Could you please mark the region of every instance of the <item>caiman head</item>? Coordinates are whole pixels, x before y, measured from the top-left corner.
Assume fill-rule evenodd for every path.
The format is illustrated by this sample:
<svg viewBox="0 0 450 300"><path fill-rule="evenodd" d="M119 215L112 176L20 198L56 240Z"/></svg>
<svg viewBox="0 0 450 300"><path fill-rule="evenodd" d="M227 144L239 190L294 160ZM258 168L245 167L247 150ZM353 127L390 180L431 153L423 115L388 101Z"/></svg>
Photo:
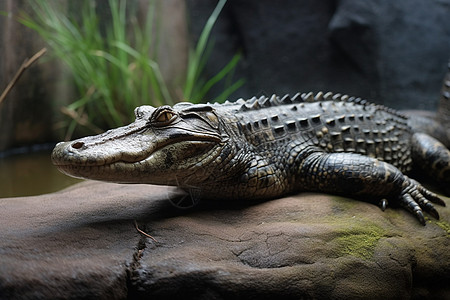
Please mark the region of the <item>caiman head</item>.
<svg viewBox="0 0 450 300"><path fill-rule="evenodd" d="M149 106L142 106L135 109L136 120L129 125L110 130L97 136L90 136L72 141L58 143L52 153L52 161L61 172L74 177L122 183L140 183L187 186L191 181L201 182L210 176L207 165L216 159L220 153L228 138L225 132L221 131L222 124L213 107L209 105L194 105L186 103L178 103L174 107L164 106L156 108Z"/></svg>

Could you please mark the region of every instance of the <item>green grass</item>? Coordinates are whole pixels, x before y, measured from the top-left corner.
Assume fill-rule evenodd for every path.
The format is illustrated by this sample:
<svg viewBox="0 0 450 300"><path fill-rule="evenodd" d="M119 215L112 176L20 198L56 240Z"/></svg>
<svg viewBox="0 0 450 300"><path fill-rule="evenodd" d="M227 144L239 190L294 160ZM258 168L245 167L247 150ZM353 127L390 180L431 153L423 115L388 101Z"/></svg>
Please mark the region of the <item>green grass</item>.
<svg viewBox="0 0 450 300"><path fill-rule="evenodd" d="M209 51L207 51L209 38L213 27L221 11L227 0L220 0L208 20L203 29L196 47L195 50L190 50L186 82L183 93L185 98L197 102L204 98L207 93L214 85L228 76L232 75L234 69L241 58L241 54L236 54L224 68L214 76L202 84L196 84L201 81L201 73L209 57ZM241 79L231 84L228 82L225 89L217 98L218 101L226 100L229 95L243 85L244 81L245 80Z"/></svg>
<svg viewBox="0 0 450 300"><path fill-rule="evenodd" d="M32 0L33 15L20 14L18 21L37 32L47 43L51 51L68 66L76 84L80 97L61 110L72 119L67 126L67 137L70 137L77 126L82 125L97 133L104 128L111 128L124 125L134 120L133 111L136 106L145 104L156 106L167 104L171 105L181 99L174 99L162 75L158 62L157 44L160 38L157 33L159 24L155 8L155 1L150 1L145 24L139 27L135 18L127 19L127 16L134 16L136 12L126 12L130 7L125 0L109 0L111 24L100 24L105 20L100 20L96 11L95 1L85 0L76 2L75 7L80 7L82 11L69 10L68 15L59 1ZM208 60L212 44L210 40L211 31L226 1L220 0L205 25L195 49L190 50L184 84L178 88L183 91L183 98L196 102L202 101L213 86L220 82L224 83L224 89L215 100L224 100L245 82L241 79L233 82L233 73L241 57L238 53L212 78L203 79L202 72ZM131 29L126 24L131 24Z"/></svg>

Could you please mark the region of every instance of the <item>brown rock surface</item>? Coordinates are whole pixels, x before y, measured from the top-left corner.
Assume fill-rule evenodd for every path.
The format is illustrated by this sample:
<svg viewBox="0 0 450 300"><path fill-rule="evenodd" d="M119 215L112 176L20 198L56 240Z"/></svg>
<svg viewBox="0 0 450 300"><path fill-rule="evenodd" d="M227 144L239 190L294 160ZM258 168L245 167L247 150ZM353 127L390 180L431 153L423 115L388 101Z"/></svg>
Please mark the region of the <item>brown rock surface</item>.
<svg viewBox="0 0 450 300"><path fill-rule="evenodd" d="M173 188L141 185L121 185L88 181L57 193L33 197L0 199L0 298L125 298L129 297L201 299L228 298L325 298L341 299L358 298L449 298L450 288L450 200L446 198L447 208L439 207L441 221L429 219L426 227L421 226L413 216L400 209L388 209L385 213L372 204L323 194L302 194L261 203L204 203L194 210L180 211L172 208L167 199L175 193ZM134 220L159 241L155 242L137 233L133 224Z"/></svg>

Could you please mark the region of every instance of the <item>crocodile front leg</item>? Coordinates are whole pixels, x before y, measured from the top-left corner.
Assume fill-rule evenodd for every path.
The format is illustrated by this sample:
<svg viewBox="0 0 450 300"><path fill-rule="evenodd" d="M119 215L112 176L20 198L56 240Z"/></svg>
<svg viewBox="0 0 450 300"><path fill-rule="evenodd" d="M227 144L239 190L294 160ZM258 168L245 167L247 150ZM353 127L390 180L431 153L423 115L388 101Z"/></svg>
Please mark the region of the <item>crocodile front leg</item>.
<svg viewBox="0 0 450 300"><path fill-rule="evenodd" d="M417 182L407 177L398 169L392 165L367 156L351 153L330 153L316 152L309 155L301 162L299 172L301 186L306 190L356 196L365 196L374 197L396 201L416 216L421 223L425 226L424 210L439 220L439 215L431 202L434 202L445 206L445 204L438 196L424 188Z"/></svg>
<svg viewBox="0 0 450 300"><path fill-rule="evenodd" d="M450 150L446 148L443 144L434 138L426 134L420 133L415 133L412 138L412 145L411 149L413 160L416 166L437 182L437 183L443 190L446 196L450 196Z"/></svg>

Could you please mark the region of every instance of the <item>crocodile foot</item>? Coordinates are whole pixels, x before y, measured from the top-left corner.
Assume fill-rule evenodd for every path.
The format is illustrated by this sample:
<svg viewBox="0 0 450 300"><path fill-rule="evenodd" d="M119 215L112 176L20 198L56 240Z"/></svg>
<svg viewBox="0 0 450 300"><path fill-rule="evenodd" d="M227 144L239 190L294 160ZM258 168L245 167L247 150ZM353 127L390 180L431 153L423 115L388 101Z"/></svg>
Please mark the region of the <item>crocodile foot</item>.
<svg viewBox="0 0 450 300"><path fill-rule="evenodd" d="M400 204L413 214L415 215L422 225L426 225L425 218L423 214L423 211L427 212L435 218L439 220L439 214L432 203L432 202L440 205L445 206L445 203L439 196L425 188L416 181L410 178L406 177L406 178L403 184L402 191L399 197Z"/></svg>

